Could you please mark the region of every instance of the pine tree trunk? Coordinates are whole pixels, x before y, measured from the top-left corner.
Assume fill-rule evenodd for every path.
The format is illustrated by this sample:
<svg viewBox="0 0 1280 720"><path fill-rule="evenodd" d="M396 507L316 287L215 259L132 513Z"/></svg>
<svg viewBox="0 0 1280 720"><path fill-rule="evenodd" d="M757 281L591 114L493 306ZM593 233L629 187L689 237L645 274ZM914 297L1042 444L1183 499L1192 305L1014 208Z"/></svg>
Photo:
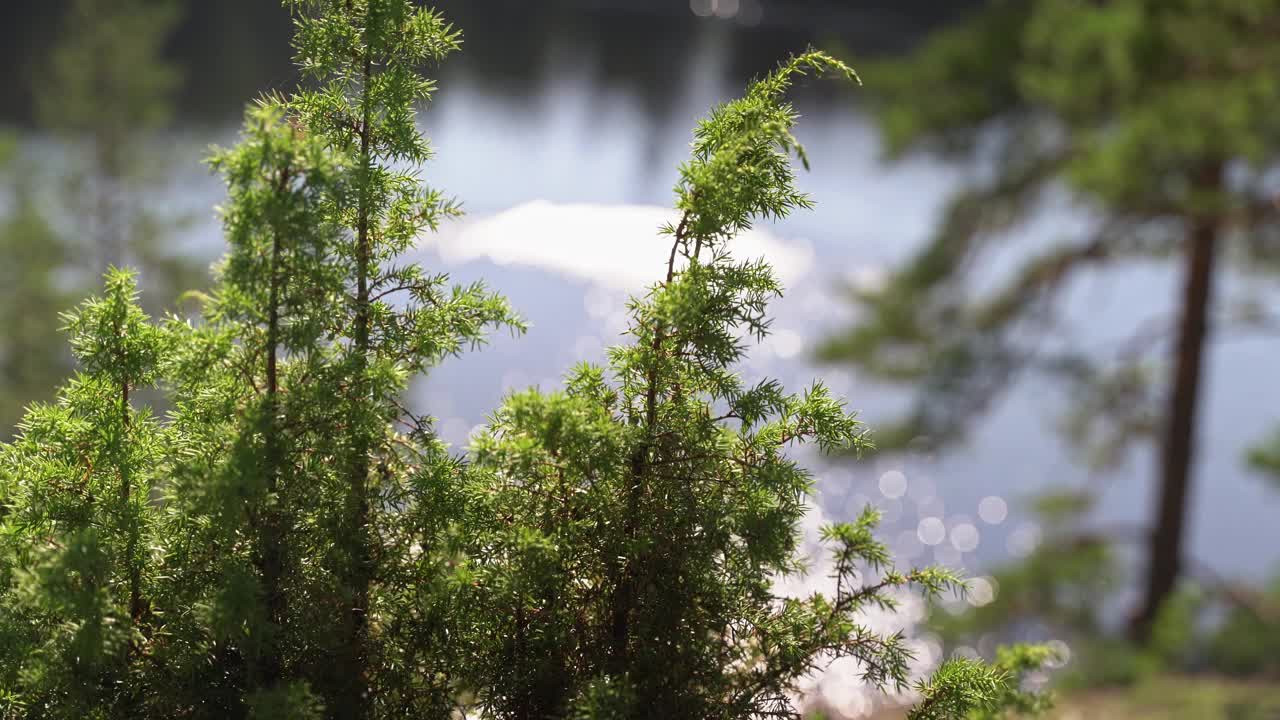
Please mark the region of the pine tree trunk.
<svg viewBox="0 0 1280 720"><path fill-rule="evenodd" d="M369 457L372 443L362 418L363 410L357 407L356 412L347 503L347 539L348 547L346 589L350 597L344 624L345 635L340 668L342 688L336 715L343 720L358 720L367 717L370 703L368 675L368 609L371 580L371 563L368 533L369 515L368 483ZM371 122L372 116L368 94L373 72L372 61L366 51L363 70L363 109L360 136L360 158L363 175L357 218L357 288L354 325L354 350L356 354L355 403L362 404L370 400L368 369L371 326L369 280L371 261L371 195L369 187L372 176Z"/></svg>
<svg viewBox="0 0 1280 720"><path fill-rule="evenodd" d="M281 681L283 670L281 639L287 608L283 584L284 549L283 544L283 509L278 487L282 461L278 422L279 401L278 354L280 342L280 286L284 280L281 268L282 244L281 229L277 227L273 232L272 251L269 270L270 280L266 358L266 401L264 431L264 452L266 485L268 504L262 519L259 573L262 578L268 622L271 626L262 657L259 681L262 688L271 688ZM288 181L288 170L282 172L279 190L283 194Z"/></svg>
<svg viewBox="0 0 1280 720"><path fill-rule="evenodd" d="M645 438L633 452L630 463L631 481L624 524L624 535L629 542L635 539L640 501L646 490L649 456L652 449L657 427L658 397L660 380L657 366L666 338L666 330L660 326L655 329L650 349L652 365L646 374L646 387L644 423ZM635 579L640 558L627 558L623 564L610 570L614 585L611 599L609 641L610 650L608 672L616 677L625 674L629 663L629 647L631 639L631 614L635 599ZM676 231L668 262L664 287L669 287L676 276L675 266L678 250L684 242L688 218L686 214Z"/></svg>
<svg viewBox="0 0 1280 720"><path fill-rule="evenodd" d="M143 611L143 602L141 588L141 568L138 561L140 534L138 514L132 500L132 470L129 460L122 455L120 459L120 496L121 510L125 515L128 533L125 552L127 561L129 589L129 610L131 637L125 648L125 659L131 658L138 647L131 631L136 631L141 622ZM126 448L130 445L131 421L130 386L128 379L120 382L120 397L121 447ZM122 338L124 331L117 323L115 333Z"/></svg>
<svg viewBox="0 0 1280 720"><path fill-rule="evenodd" d="M1185 539L1196 424L1212 287L1218 231L1217 217L1209 212L1192 217L1185 254L1185 278L1174 365L1170 379L1170 397L1160 456L1159 497L1149 542L1145 596L1141 607L1132 622L1131 637L1143 645L1150 640L1152 627L1163 605L1174 590L1181 570L1183 546ZM1221 185L1221 166L1214 164L1203 169L1196 181L1196 190L1204 194L1214 193Z"/></svg>

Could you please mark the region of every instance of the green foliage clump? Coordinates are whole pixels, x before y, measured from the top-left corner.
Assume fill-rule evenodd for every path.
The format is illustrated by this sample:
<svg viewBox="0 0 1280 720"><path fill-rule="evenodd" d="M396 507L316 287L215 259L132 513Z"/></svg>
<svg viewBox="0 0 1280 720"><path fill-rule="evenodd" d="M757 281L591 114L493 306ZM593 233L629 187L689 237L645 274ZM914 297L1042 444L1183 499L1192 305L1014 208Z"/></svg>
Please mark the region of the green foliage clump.
<svg viewBox="0 0 1280 720"><path fill-rule="evenodd" d="M895 608L891 588L914 584L932 595L959 584L956 576L938 569L893 571L886 549L873 535L879 516L870 510L854 522L827 527L822 535L833 556L835 595L785 599L772 594L773 579L804 570L797 552L797 525L807 510L811 475L789 455L789 448L810 444L825 452L859 449L865 443L860 425L820 383L799 394L786 394L775 380L746 385L734 368L746 355L749 340L768 333L767 302L781 292L766 261L735 261L730 250L734 236L760 218L780 218L810 203L794 186L790 155L805 156L790 131L797 117L782 95L798 73L835 71L853 78L852 70L818 52L796 58L750 88L745 97L718 108L696 128L692 159L681 168L676 204L681 220L662 229L672 242L664 279L631 303L631 343L611 349L608 367L582 365L569 374L563 392L527 391L510 396L472 450L490 499L486 514L506 520L477 550L478 603L498 652L485 660L487 708L499 717L759 717L793 714L797 682L832 658L856 657L867 683L902 688L910 655L898 635L879 635L858 621L867 607ZM968 688L969 678L957 678L947 684Z"/></svg>
<svg viewBox="0 0 1280 720"><path fill-rule="evenodd" d="M1280 487L1280 433L1274 435L1266 441L1251 449L1248 455L1248 460L1251 467L1262 473L1274 484Z"/></svg>
<svg viewBox="0 0 1280 720"><path fill-rule="evenodd" d="M1011 715L1034 716L1051 708L1051 697L1047 694L1023 688L1030 674L1039 671L1055 659L1055 650L1045 646L1014 645L1000 648L995 664L989 665L963 657L945 661L929 681L920 683L918 689L924 699L908 714L909 720L949 720L957 718L970 718L974 720L997 720Z"/></svg>
<svg viewBox="0 0 1280 720"><path fill-rule="evenodd" d="M139 310L133 276L123 271L110 272L103 297L91 299L65 318L80 369L53 404L33 405L20 426L20 437L0 452L0 496L4 499L2 571L4 604L3 685L22 706L56 708L59 717L106 712L122 718L136 712L145 688L141 658L154 630L153 588L161 581L155 546L163 537L163 514L150 500L162 483L165 453L172 433L147 409L132 406L130 394L154 384L168 347L166 335Z"/></svg>
<svg viewBox="0 0 1280 720"><path fill-rule="evenodd" d="M1237 604L1231 608L1222 622L1208 639L1206 651L1209 664L1229 674L1244 676L1274 676L1280 669L1280 615L1277 610L1280 606L1280 579L1276 579L1253 599L1253 604Z"/></svg>
<svg viewBox="0 0 1280 720"><path fill-rule="evenodd" d="M291 97L265 97L248 110L240 143L211 157L229 190L221 215L229 247L195 317L152 322L141 309L131 273L109 272L105 293L66 317L80 371L54 405L33 405L16 441L0 450L0 699L12 718L244 718L294 720L382 718L796 718L799 682L834 658L856 658L865 682L905 690L911 655L901 635L876 633L862 622L867 609L894 610L906 585L934 596L962 585L955 573L934 568L898 572L876 534L876 512L824 529L835 591L800 598L775 595L776 579L806 570L797 546L813 480L793 454L802 445L830 452L865 447L862 425L820 383L793 394L771 380L747 385L734 369L769 328L768 302L782 292L766 260L734 260L729 246L740 231L810 204L794 185L795 113L783 93L803 73L854 73L822 52L800 55L701 122L676 190L680 221L662 229L672 248L663 278L631 303L630 341L612 350L607 367L575 367L561 392L516 392L499 408L467 458L454 455L433 433L433 420L405 408L410 381L500 329L523 327L505 301L480 285L458 287L401 256L458 208L418 177L431 148L415 127L414 108L434 87L417 69L455 50L460 35L438 15L408 0L289 0L297 16L298 61L311 83ZM924 718L951 707L984 712L1041 707L1014 680L1044 660L1044 650L1018 649L994 666L948 664L922 690ZM172 410L160 418L137 401L141 390L161 392Z"/></svg>

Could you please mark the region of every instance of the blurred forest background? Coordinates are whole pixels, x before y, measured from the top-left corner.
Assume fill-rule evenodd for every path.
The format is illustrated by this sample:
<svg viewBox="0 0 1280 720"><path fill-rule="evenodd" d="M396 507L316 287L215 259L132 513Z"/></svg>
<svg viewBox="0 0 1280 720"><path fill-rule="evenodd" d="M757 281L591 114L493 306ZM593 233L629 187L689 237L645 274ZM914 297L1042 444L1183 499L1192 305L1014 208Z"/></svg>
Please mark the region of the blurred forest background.
<svg viewBox="0 0 1280 720"><path fill-rule="evenodd" d="M818 514L845 520L870 502L882 507L899 557L963 567L976 579L970 596L920 614L914 628L942 653L988 653L1005 640L1058 640L1072 657L1052 678L1069 693L1063 716L1280 718L1280 557L1280 440L1270 440L1279 417L1277 263L1280 258L1280 3L1268 0L949 2L866 0L450 0L437 3L466 33L466 51L443 68L438 105L421 116L440 151L430 179L463 199L471 217L423 244L422 252L460 278L485 277L534 322L531 333L435 374L415 397L458 447L507 389L547 381L567 359L597 358L617 334L633 256L617 246L651 231L650 207L665 204L690 123L710 104L807 44L837 51L860 69L866 87L852 94L817 84L797 97L815 170L801 180L820 205L814 215L761 231L785 253L780 269L792 290L758 371L823 376L863 411L880 451L823 468ZM0 13L0 394L0 437L7 437L26 403L44 399L72 367L57 320L113 263L140 267L148 308L181 311L183 292L199 289L222 247L212 212L222 189L201 163L209 145L231 138L246 100L296 82L286 44L291 20L278 3L258 1L13 0ZM834 718L871 711L857 691L823 685L819 704Z"/></svg>

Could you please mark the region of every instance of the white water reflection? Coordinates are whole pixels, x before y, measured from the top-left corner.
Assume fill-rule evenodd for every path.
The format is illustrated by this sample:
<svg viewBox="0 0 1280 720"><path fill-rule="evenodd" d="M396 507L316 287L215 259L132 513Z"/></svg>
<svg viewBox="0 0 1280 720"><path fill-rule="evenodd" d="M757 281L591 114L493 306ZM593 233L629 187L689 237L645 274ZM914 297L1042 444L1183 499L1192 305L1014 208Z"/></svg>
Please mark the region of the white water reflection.
<svg viewBox="0 0 1280 720"><path fill-rule="evenodd" d="M606 318L611 312L601 308L609 301L600 297L601 290L616 290L625 293L640 293L655 281L654 269L664 266L671 240L663 240L658 231L662 225L679 223L678 212L659 206L589 204L558 204L536 199L488 217L463 218L422 239L422 247L435 249L446 264L461 264L483 259L502 265L516 265L562 274L592 285L585 299L589 315ZM780 281L788 286L796 286L812 271L814 251L805 240L781 240L769 228L754 228L734 239L734 256L743 259L768 257ZM802 341L796 332L784 331L774 333L775 344L781 339L788 351L779 350L779 355L796 356Z"/></svg>

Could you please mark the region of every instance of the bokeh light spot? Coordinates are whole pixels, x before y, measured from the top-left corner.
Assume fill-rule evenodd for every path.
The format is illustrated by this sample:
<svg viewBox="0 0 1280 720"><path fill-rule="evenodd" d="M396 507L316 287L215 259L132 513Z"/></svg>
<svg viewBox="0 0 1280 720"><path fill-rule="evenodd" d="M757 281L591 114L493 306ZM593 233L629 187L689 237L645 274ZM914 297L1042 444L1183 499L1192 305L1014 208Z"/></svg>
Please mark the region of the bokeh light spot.
<svg viewBox="0 0 1280 720"><path fill-rule="evenodd" d="M975 607L981 607L989 604L995 600L996 596L996 586L992 580L984 577L979 577L968 580L968 590L966 595L966 599L969 604Z"/></svg>
<svg viewBox="0 0 1280 720"><path fill-rule="evenodd" d="M739 0L713 0L714 11L717 17L728 19L735 17L739 13L740 4Z"/></svg>
<svg viewBox="0 0 1280 720"><path fill-rule="evenodd" d="M973 552L978 546L980 542L980 533L974 525L966 522L955 525L950 532L951 545L961 552Z"/></svg>
<svg viewBox="0 0 1280 720"><path fill-rule="evenodd" d="M972 660L976 660L980 658L978 651L973 647L966 645L962 645L957 647L956 647L952 653L952 658L966 658Z"/></svg>
<svg viewBox="0 0 1280 720"><path fill-rule="evenodd" d="M881 493L887 498L895 499L900 498L906 494L908 483L905 474L897 470L891 470L881 475L878 485Z"/></svg>
<svg viewBox="0 0 1280 720"><path fill-rule="evenodd" d="M993 525L999 525L1007 518L1008 512L1008 506L1006 502L1003 498L996 496L989 496L982 499L979 504L978 511L979 517L988 524Z"/></svg>
<svg viewBox="0 0 1280 720"><path fill-rule="evenodd" d="M1063 640L1055 639L1046 643L1046 646L1052 651L1053 655L1046 663L1046 667L1050 669L1057 669L1062 667L1069 663L1071 658L1071 651L1069 646Z"/></svg>
<svg viewBox="0 0 1280 720"><path fill-rule="evenodd" d="M930 546L935 546L941 543L946 537L946 529L942 520L937 517L927 517L919 521L917 528L917 535L921 542Z"/></svg>

